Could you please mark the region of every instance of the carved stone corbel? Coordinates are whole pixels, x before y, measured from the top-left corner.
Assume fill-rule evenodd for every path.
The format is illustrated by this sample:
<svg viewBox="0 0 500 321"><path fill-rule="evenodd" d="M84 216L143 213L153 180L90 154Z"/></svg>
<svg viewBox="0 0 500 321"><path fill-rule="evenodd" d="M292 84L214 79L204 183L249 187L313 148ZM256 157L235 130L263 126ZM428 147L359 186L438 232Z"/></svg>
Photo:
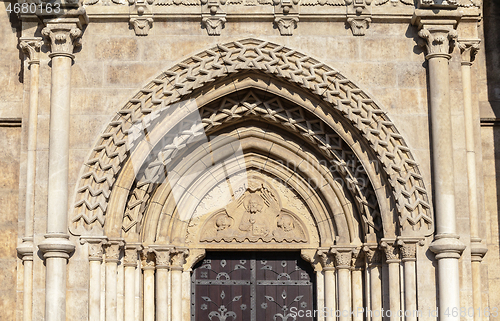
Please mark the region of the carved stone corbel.
<svg viewBox="0 0 500 321"><path fill-rule="evenodd" d="M130 24L133 28L136 36L147 36L149 32L153 25L154 20L153 18L152 5L154 4L154 0L129 0L129 3L134 6L135 14L131 14L129 21Z"/></svg>
<svg viewBox="0 0 500 321"><path fill-rule="evenodd" d="M225 8L226 0L201 0L202 6L202 23L203 27L207 30L208 35L213 36L220 36L222 30L225 26L226 18L226 12Z"/></svg>
<svg viewBox="0 0 500 321"><path fill-rule="evenodd" d="M274 21L279 31L282 36L291 36L299 21L299 0L274 0L274 13L275 17Z"/></svg>
<svg viewBox="0 0 500 321"><path fill-rule="evenodd" d="M347 18L347 22L354 36L363 36L365 35L371 21L371 8L372 0L346 0Z"/></svg>

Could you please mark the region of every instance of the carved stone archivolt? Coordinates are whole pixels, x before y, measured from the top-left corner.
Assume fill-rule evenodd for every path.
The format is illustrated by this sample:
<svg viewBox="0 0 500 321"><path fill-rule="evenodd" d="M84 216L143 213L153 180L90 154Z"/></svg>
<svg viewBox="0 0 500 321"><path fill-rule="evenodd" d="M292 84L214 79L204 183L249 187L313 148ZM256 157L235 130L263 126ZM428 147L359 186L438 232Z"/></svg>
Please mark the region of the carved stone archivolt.
<svg viewBox="0 0 500 321"><path fill-rule="evenodd" d="M286 242L304 243L308 242L307 231L302 221L292 212L281 207L281 201L278 194L267 182L255 176L248 179L248 186L245 193L222 209L212 214L207 220L201 229L200 242L248 242L252 243L259 242L275 242L279 243Z"/></svg>
<svg viewBox="0 0 500 321"><path fill-rule="evenodd" d="M357 128L377 156L388 176L390 184L394 190L394 196L399 214L399 222L402 230L411 233L428 233L432 228L432 216L425 187L416 162L402 137L383 111L364 93L337 71L311 58L279 45L252 39L225 44L203 52L164 73L142 90L121 110L102 135L85 167L86 171L82 176L79 184L74 214L71 225L71 231L78 235L98 232L104 225L108 202L112 186L129 155L130 144L137 144L128 135L131 125L141 120L155 110L167 110L169 105L187 95L204 84L238 71L251 69L262 70L294 83L319 96ZM331 154L334 150L327 140L317 140L313 137L324 151ZM308 127L293 125L297 130L306 134L311 131ZM205 129L213 125L205 123ZM352 184L356 186L356 180L351 180Z"/></svg>

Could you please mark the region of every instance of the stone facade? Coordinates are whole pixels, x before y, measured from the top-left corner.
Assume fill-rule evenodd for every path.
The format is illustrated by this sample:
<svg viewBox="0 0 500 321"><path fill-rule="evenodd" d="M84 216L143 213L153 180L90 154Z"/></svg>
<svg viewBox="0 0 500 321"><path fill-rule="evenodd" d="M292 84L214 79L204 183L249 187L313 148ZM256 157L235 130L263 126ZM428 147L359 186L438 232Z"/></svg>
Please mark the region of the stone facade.
<svg viewBox="0 0 500 321"><path fill-rule="evenodd" d="M0 6L1 73L0 120L2 163L0 214L0 320L190 320L190 272L209 250L296 250L313 266L317 279L317 308L350 310L360 306L372 309L422 311L421 317L404 317L411 321L436 319L432 312L439 307L441 320L475 320L500 318L494 314L480 317L469 312L500 309L500 276L497 154L500 105L500 6L493 1L461 0L456 1L240 0L146 0L88 0L80 2L61 1L50 4L61 13L43 12L9 13L15 2ZM340 317L339 321L382 320L378 317ZM458 308L459 315L445 315L446 308ZM395 314L382 319L399 320Z"/></svg>

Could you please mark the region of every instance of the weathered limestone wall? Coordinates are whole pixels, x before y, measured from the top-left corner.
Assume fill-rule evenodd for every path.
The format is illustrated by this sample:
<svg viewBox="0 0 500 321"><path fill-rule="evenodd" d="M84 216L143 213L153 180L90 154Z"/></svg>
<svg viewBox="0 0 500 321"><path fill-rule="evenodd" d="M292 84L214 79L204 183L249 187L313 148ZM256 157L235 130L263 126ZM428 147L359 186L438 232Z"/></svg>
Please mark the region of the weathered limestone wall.
<svg viewBox="0 0 500 321"><path fill-rule="evenodd" d="M17 269L23 266L18 264L16 249L18 238L18 229L22 231L22 227L18 224L18 214L22 203L19 199L19 189L20 177L19 173L21 162L21 122L23 101L22 64L17 47L17 39L16 32L20 25L14 15L10 17L6 10L7 1L0 4L0 42L2 46L2 53L0 57L0 155L0 166L1 170L0 179L0 309L0 320L16 320L16 305L22 304L22 295L18 298L16 290L17 275Z"/></svg>

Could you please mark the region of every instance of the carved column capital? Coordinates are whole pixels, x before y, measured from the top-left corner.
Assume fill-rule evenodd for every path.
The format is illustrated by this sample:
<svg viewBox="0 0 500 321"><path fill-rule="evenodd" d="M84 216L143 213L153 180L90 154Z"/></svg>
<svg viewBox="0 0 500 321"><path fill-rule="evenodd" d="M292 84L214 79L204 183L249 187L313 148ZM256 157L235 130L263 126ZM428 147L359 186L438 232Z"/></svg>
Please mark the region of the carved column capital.
<svg viewBox="0 0 500 321"><path fill-rule="evenodd" d="M21 244L16 248L18 254L22 259L24 261L33 261L34 251L33 237L24 237Z"/></svg>
<svg viewBox="0 0 500 321"><path fill-rule="evenodd" d="M423 246L423 239L415 238L399 238L397 242L397 244L400 248L400 250L401 258L403 262L410 261L416 261L416 253L417 245Z"/></svg>
<svg viewBox="0 0 500 321"><path fill-rule="evenodd" d="M376 266L381 265L382 261L382 253L379 248L378 244L374 244L368 243L363 246L363 250L365 253L365 258L367 263L370 267L372 266Z"/></svg>
<svg viewBox="0 0 500 321"><path fill-rule="evenodd" d="M189 250L185 248L180 248L176 247L170 251L170 255L171 267L172 270L178 270L182 271L183 267L186 262L186 258L189 254Z"/></svg>
<svg viewBox="0 0 500 321"><path fill-rule="evenodd" d="M89 261L97 261L102 262L103 258L104 251L103 250L103 244L107 242L107 238L103 236L97 237L87 236L89 237L82 237L80 238L80 242L82 245L86 243L88 244L88 251Z"/></svg>
<svg viewBox="0 0 500 321"><path fill-rule="evenodd" d="M459 259L463 251L465 250L466 246L459 240L460 236L456 234L437 234L434 240L428 248L435 254L436 259L448 258L452 258Z"/></svg>
<svg viewBox="0 0 500 321"><path fill-rule="evenodd" d="M19 46L22 50L26 56L28 60L28 64L39 64L40 62L39 55L40 49L43 43L43 39L40 37L22 37L19 41Z"/></svg>
<svg viewBox="0 0 500 321"><path fill-rule="evenodd" d="M138 252L142 251L143 247L141 244L137 243L127 243L124 248L124 266L127 267L137 267L138 257Z"/></svg>
<svg viewBox="0 0 500 321"><path fill-rule="evenodd" d="M351 267L351 261L353 252L353 248L349 247L332 247L330 251L334 256L335 260L334 259L335 267L338 269L350 269Z"/></svg>
<svg viewBox="0 0 500 321"><path fill-rule="evenodd" d="M357 248L353 250L353 252L351 262L351 269L354 270L360 271L361 270L365 267L365 252L361 249L363 248Z"/></svg>
<svg viewBox="0 0 500 321"><path fill-rule="evenodd" d="M450 59L454 46L454 42L458 36L457 32L455 29L461 17L462 13L458 11L437 11L416 9L412 20L412 24L417 26L419 30L418 34L424 41L420 44L426 48L426 59L437 57Z"/></svg>
<svg viewBox="0 0 500 321"><path fill-rule="evenodd" d="M149 248L148 249L144 249L141 253L141 265L143 270L153 270L155 269L156 261L156 257L155 252L153 249Z"/></svg>
<svg viewBox="0 0 500 321"><path fill-rule="evenodd" d="M105 242L103 242L103 246L105 251L106 257L105 259L106 263L118 263L120 256L121 250L124 245L124 244L123 240L119 239L110 239L109 241Z"/></svg>
<svg viewBox="0 0 500 321"><path fill-rule="evenodd" d="M459 39L458 42L458 48L460 49L462 61L461 60L462 65L472 65L472 64L475 59L475 57L480 48L480 39Z"/></svg>
<svg viewBox="0 0 500 321"><path fill-rule="evenodd" d="M47 42L50 46L51 50L49 57L64 56L74 59L73 53L75 48L81 45L80 39L81 40L83 24L82 19L88 19L84 10L81 12L76 10L72 16L77 16L72 18L64 18L43 20L46 26L42 31L42 34Z"/></svg>
<svg viewBox="0 0 500 321"><path fill-rule="evenodd" d="M386 258L386 262L389 263L396 263L400 262L399 253L399 247L398 247L396 239L382 239L380 245L380 246L384 251Z"/></svg>
<svg viewBox="0 0 500 321"><path fill-rule="evenodd" d="M166 246L157 246L154 245L150 246L154 252L156 256L156 269L169 269L170 267L170 259L171 255L172 247Z"/></svg>
<svg viewBox="0 0 500 321"><path fill-rule="evenodd" d="M319 248L317 252L317 256L319 261L320 262L323 269L323 270L327 271L331 270L335 270L335 266L334 257L333 253L331 253L329 248L323 249Z"/></svg>

